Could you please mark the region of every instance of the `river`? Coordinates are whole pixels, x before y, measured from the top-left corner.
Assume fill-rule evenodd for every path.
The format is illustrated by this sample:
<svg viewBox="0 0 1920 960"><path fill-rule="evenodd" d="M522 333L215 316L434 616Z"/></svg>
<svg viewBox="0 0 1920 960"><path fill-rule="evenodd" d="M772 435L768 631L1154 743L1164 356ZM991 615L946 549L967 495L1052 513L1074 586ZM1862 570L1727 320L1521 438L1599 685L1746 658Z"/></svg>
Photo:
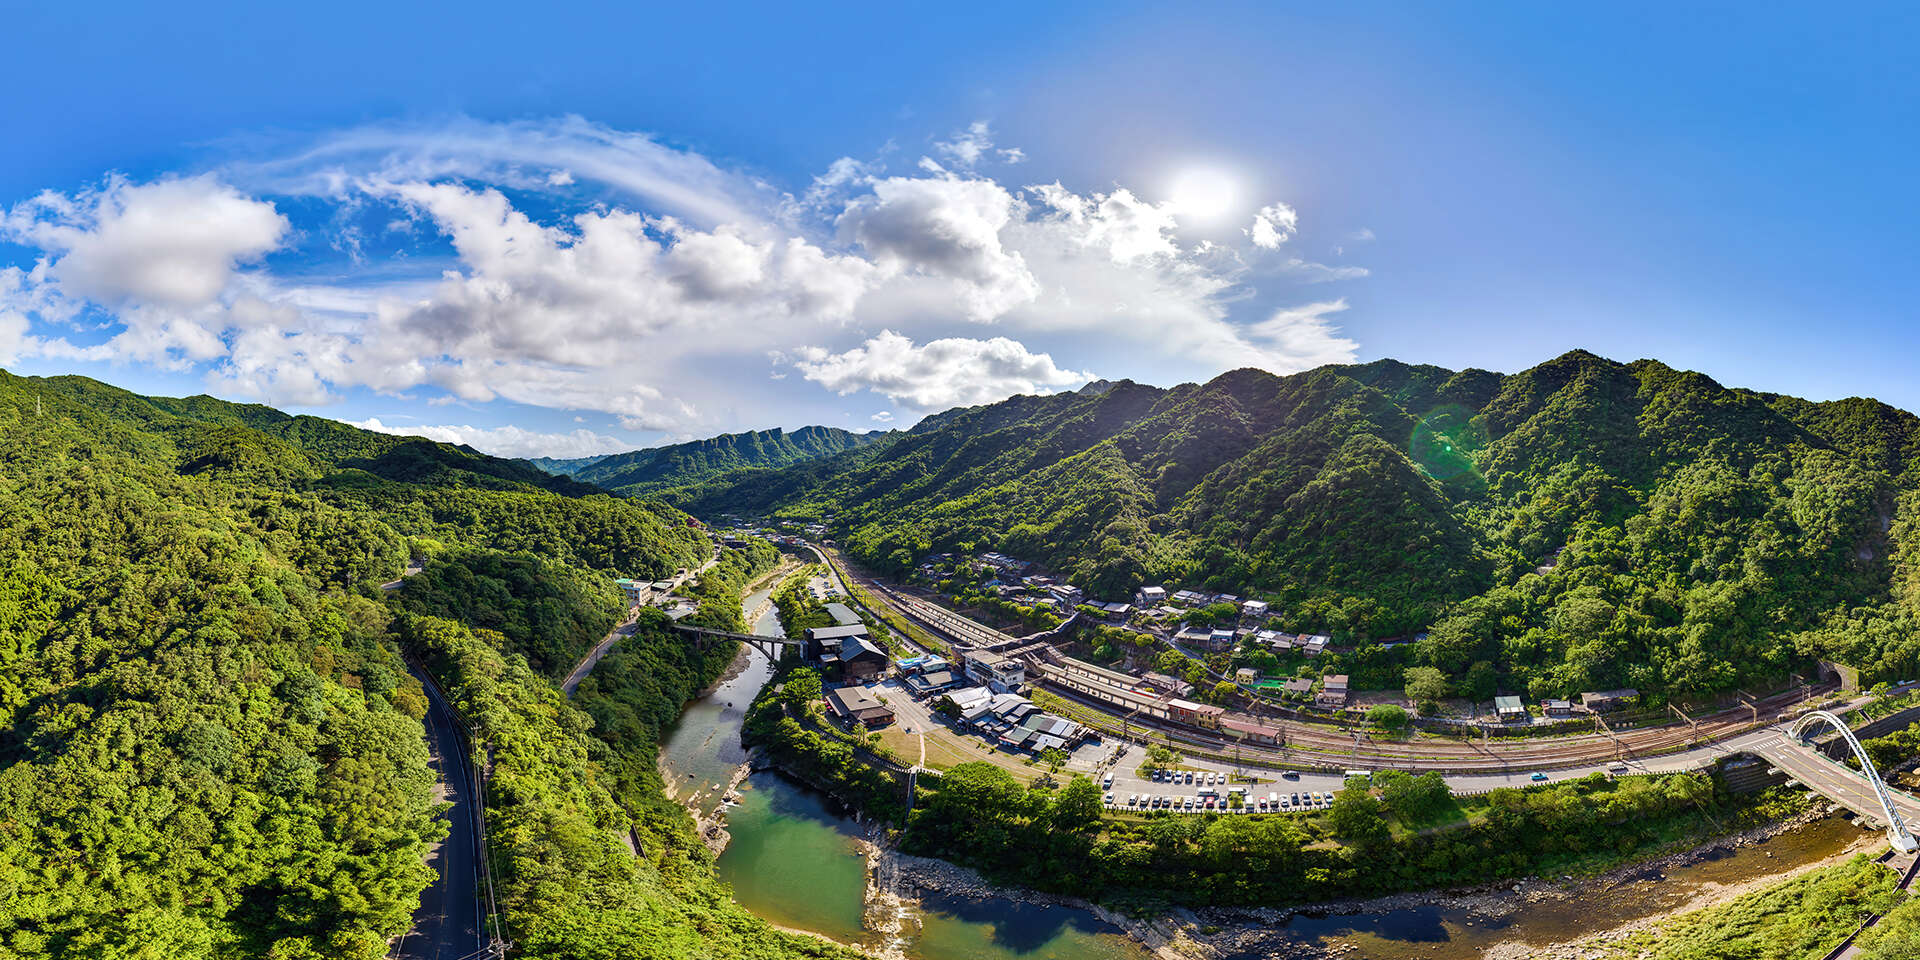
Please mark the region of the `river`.
<svg viewBox="0 0 1920 960"><path fill-rule="evenodd" d="M743 906L778 925L822 934L837 941L871 947L895 947L912 960L1141 960L1149 955L1113 927L1084 910L995 900L932 897L914 907L899 943L875 933L865 925L867 876L859 825L826 796L771 772L760 772L743 784L743 802L726 813L731 840L716 867ZM723 788L746 758L738 740L745 710L772 670L758 652L748 651L749 663L740 673L690 705L663 745L660 764L676 796L709 812L722 801ZM770 609L751 629L763 635L784 636L777 614ZM764 589L745 598L745 609L753 610L767 595Z"/></svg>
<svg viewBox="0 0 1920 960"><path fill-rule="evenodd" d="M1143 960L1149 953L1085 910L996 899L982 901L933 895L918 902L897 940L877 934L866 925L866 860L859 844L861 826L828 797L772 772L759 772L743 783L742 802L726 813L731 840L716 867L743 906L774 923L862 946L896 949L915 960ZM1338 952L1369 960L1473 960L1501 942L1518 941L1539 946L1586 936L1679 908L1699 896L1834 856L1862 837L1864 832L1836 817L1788 830L1773 839L1602 888L1583 887L1577 896L1524 903L1500 918L1462 908L1432 906L1318 916L1302 914L1262 930L1254 951L1222 951L1228 960ZM688 707L662 748L661 763L669 787L705 812L721 803L721 790L747 758L738 740L745 709L771 674L770 663L751 650L746 668ZM777 615L770 610L752 628L763 635L784 635ZM757 607L767 591L759 591L746 599L746 609Z"/></svg>
<svg viewBox="0 0 1920 960"><path fill-rule="evenodd" d="M1664 870L1652 867L1610 885L1583 884L1575 895L1514 904L1512 895L1495 895L1512 912L1503 918L1456 907L1422 906L1364 913L1297 915L1266 933L1257 950L1242 953L1226 952L1224 960L1252 960L1293 949L1342 945L1353 948L1351 956L1377 960L1474 960L1499 943L1516 942L1539 948L1611 930L1633 922L1683 909L1698 897L1770 877L1838 855L1870 834L1841 817L1830 817L1790 829L1755 845L1712 851L1697 862Z"/></svg>

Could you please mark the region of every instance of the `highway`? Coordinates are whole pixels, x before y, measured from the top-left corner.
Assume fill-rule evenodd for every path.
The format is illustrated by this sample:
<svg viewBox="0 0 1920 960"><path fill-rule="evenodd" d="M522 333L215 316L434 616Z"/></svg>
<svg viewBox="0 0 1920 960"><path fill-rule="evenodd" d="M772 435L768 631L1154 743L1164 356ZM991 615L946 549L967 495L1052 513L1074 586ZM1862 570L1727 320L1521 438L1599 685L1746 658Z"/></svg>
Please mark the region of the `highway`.
<svg viewBox="0 0 1920 960"><path fill-rule="evenodd" d="M431 681L416 665L409 669L420 679L429 699L426 723L431 759L443 800L453 804L442 817L449 823L449 835L430 851L427 862L435 875L415 911L413 928L400 939L391 955L396 960L459 960L477 955L483 948L482 902L479 891L481 837L478 822L477 787L456 718Z"/></svg>

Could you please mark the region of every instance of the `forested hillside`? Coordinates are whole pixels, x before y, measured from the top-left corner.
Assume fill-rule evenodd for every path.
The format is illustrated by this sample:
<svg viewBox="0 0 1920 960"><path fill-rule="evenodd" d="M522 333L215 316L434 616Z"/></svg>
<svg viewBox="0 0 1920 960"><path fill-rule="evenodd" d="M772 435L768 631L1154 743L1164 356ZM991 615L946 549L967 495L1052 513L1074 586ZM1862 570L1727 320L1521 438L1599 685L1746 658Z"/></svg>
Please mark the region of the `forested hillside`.
<svg viewBox="0 0 1920 960"><path fill-rule="evenodd" d="M621 807L591 780L587 714L554 708L559 693L518 655L564 670L612 615L606 582L616 575L656 578L705 560L712 546L684 515L467 450L208 398L148 399L84 379L0 376L0 785L0 957L378 958L407 926L430 875L422 863L427 844L441 838L421 722L427 702L401 659L402 648L490 671L480 689L463 673L448 682L482 697L533 709L531 741L503 728L501 750L537 749L506 811L531 827L495 824L494 837L531 844L576 844L570 825L589 817L594 837L651 811L652 867L629 861L617 842L580 874L567 877L567 900L641 932L683 955L784 955L807 950L729 906L645 779L623 774ZM655 714L718 670L668 631L647 634L654 665L690 657L699 662L658 687ZM374 584L399 576L410 554L428 557L419 595L383 596ZM515 906L544 915L561 888L540 880ZM415 610L481 620L486 642L464 627ZM547 955L599 956L591 936Z"/></svg>
<svg viewBox="0 0 1920 960"><path fill-rule="evenodd" d="M1869 399L1819 403L1737 389L1648 360L1622 364L1577 351L1513 376L1384 361L1277 376L1249 369L1168 390L1122 381L1103 391L1020 398L940 414L884 446L744 478L723 477L667 495L700 516L733 510L833 518L848 550L881 570L904 571L929 551L995 549L1044 563L1101 598L1122 599L1145 582L1207 586L1272 598L1284 626L1331 631L1348 643L1432 630L1417 656L1457 677L1492 666L1505 687L1543 696L1622 684L1689 695L1776 678L1828 655L1883 676L1919 673L1920 634L1912 610L1920 487L1920 420Z"/></svg>
<svg viewBox="0 0 1920 960"><path fill-rule="evenodd" d="M854 433L837 428L810 426L791 432L775 429L727 435L579 461L550 461L549 471L630 495L647 495L671 488L706 482L730 472L778 468L869 446L888 435L884 433Z"/></svg>

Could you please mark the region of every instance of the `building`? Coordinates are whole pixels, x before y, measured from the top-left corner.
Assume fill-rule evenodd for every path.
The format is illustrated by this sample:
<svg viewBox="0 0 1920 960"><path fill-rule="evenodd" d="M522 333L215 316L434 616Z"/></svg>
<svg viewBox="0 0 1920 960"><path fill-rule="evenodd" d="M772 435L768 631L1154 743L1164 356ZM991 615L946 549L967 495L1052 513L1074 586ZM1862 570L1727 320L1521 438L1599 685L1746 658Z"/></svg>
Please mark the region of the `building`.
<svg viewBox="0 0 1920 960"><path fill-rule="evenodd" d="M1239 739L1258 743L1273 744L1278 742L1282 732L1277 728L1234 717L1223 717L1219 722L1219 729Z"/></svg>
<svg viewBox="0 0 1920 960"><path fill-rule="evenodd" d="M1306 635L1302 634L1296 640L1295 647L1309 657L1316 657L1325 650L1331 638L1324 635Z"/></svg>
<svg viewBox="0 0 1920 960"><path fill-rule="evenodd" d="M1323 678L1320 692L1315 696L1315 706L1324 709L1338 710L1345 707L1349 698L1349 675L1330 675Z"/></svg>
<svg viewBox="0 0 1920 960"><path fill-rule="evenodd" d="M1568 717L1572 715L1573 707L1571 701L1556 699L1550 699L1542 702L1543 713L1549 717Z"/></svg>
<svg viewBox="0 0 1920 960"><path fill-rule="evenodd" d="M824 609L834 620L836 625L843 626L862 623L862 619L845 604L837 602L831 602L824 605Z"/></svg>
<svg viewBox="0 0 1920 960"><path fill-rule="evenodd" d="M1266 601L1258 600L1247 600L1241 604L1241 612L1243 617L1256 620L1264 620L1269 614L1269 605Z"/></svg>
<svg viewBox="0 0 1920 960"><path fill-rule="evenodd" d="M1305 700L1313 695L1313 681L1309 678L1300 677L1286 680L1282 686L1282 697Z"/></svg>
<svg viewBox="0 0 1920 960"><path fill-rule="evenodd" d="M1025 683L1025 669L1022 663L989 650L979 649L962 653L964 673L967 677L990 688L999 693L1008 693Z"/></svg>
<svg viewBox="0 0 1920 960"><path fill-rule="evenodd" d="M1495 712L1501 722L1523 722L1527 720L1529 715L1524 703L1519 696L1495 696Z"/></svg>
<svg viewBox="0 0 1920 960"><path fill-rule="evenodd" d="M1206 643L1209 648L1216 651L1231 649L1236 641L1236 631L1229 629L1215 629L1209 632Z"/></svg>
<svg viewBox="0 0 1920 960"><path fill-rule="evenodd" d="M957 716L962 722L972 723L990 709L993 693L985 687L957 687L950 689L942 695L942 699L952 702L957 709Z"/></svg>
<svg viewBox="0 0 1920 960"><path fill-rule="evenodd" d="M865 637L869 632L863 623L828 627L810 628L806 630L806 654L810 659L823 660L829 647L837 651L839 641L851 637Z"/></svg>
<svg viewBox="0 0 1920 960"><path fill-rule="evenodd" d="M1193 685L1182 679L1158 672L1147 672L1140 678L1145 684L1174 697L1186 697L1191 695L1194 689Z"/></svg>
<svg viewBox="0 0 1920 960"><path fill-rule="evenodd" d="M1209 727L1216 726L1225 712L1225 708L1176 698L1168 701L1167 706L1170 714L1173 719L1199 726Z"/></svg>
<svg viewBox="0 0 1920 960"><path fill-rule="evenodd" d="M1235 681L1242 685L1252 685L1258 677L1258 672L1254 669L1250 667L1243 667L1237 669L1235 673Z"/></svg>
<svg viewBox="0 0 1920 960"><path fill-rule="evenodd" d="M842 670L842 676L850 679L875 677L885 672L891 662L886 652L865 636L849 636L838 640L831 662L837 662Z"/></svg>
<svg viewBox="0 0 1920 960"><path fill-rule="evenodd" d="M1224 593L1214 595L1211 599L1211 603L1228 604L1237 606L1240 602L1240 598L1236 595Z"/></svg>
<svg viewBox="0 0 1920 960"><path fill-rule="evenodd" d="M828 689L826 696L830 708L835 715L849 722L860 722L871 728L891 724L895 718L893 710L870 691L861 686L851 685Z"/></svg>
<svg viewBox="0 0 1920 960"><path fill-rule="evenodd" d="M1033 711L1026 714L1017 726L1011 727L1000 735L998 742L1011 748L1028 750L1037 753L1047 749L1070 749L1086 736L1086 729L1081 725L1044 712Z"/></svg>
<svg viewBox="0 0 1920 960"><path fill-rule="evenodd" d="M1171 598L1172 602L1187 607L1196 607L1205 606L1209 598L1204 594L1189 590L1181 590L1174 593Z"/></svg>
<svg viewBox="0 0 1920 960"><path fill-rule="evenodd" d="M1580 695L1582 707L1590 712L1602 713L1622 709L1639 696L1637 690L1632 688L1623 688L1607 691L1584 692Z"/></svg>
<svg viewBox="0 0 1920 960"><path fill-rule="evenodd" d="M1135 604L1141 607L1157 607L1165 603L1167 596L1166 588L1159 586L1146 586L1141 588L1135 593L1134 600Z"/></svg>
<svg viewBox="0 0 1920 960"><path fill-rule="evenodd" d="M905 675L903 682L911 692L918 696L924 696L942 691L954 686L960 680L949 669L930 671L918 671Z"/></svg>
<svg viewBox="0 0 1920 960"><path fill-rule="evenodd" d="M621 591L626 601L629 606L639 606L644 604L652 586L651 582L643 582L622 578L615 581L616 585Z"/></svg>

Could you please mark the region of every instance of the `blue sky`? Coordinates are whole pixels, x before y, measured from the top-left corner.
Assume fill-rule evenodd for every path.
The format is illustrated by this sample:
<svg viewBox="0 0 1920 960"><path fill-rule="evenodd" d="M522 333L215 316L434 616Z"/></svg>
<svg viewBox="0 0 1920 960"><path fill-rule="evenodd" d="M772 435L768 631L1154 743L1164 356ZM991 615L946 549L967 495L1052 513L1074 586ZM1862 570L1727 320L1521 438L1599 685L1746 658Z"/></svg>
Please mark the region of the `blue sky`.
<svg viewBox="0 0 1920 960"><path fill-rule="evenodd" d="M1915 14L1900 6L1419 4L1150 6L1064 3L951 7L787 5L464 5L458 13L348 2L305 13L242 5L67 5L9 12L10 57L0 64L14 136L0 163L0 362L21 373L81 372L146 392L213 394L461 440L504 454L582 454L761 426L899 426L948 405L1120 376L1167 385L1250 364L1280 371L1376 357L1513 371L1575 347L1702 370L1725 383L1822 399L1864 394L1918 410L1914 158L1920 127Z"/></svg>

